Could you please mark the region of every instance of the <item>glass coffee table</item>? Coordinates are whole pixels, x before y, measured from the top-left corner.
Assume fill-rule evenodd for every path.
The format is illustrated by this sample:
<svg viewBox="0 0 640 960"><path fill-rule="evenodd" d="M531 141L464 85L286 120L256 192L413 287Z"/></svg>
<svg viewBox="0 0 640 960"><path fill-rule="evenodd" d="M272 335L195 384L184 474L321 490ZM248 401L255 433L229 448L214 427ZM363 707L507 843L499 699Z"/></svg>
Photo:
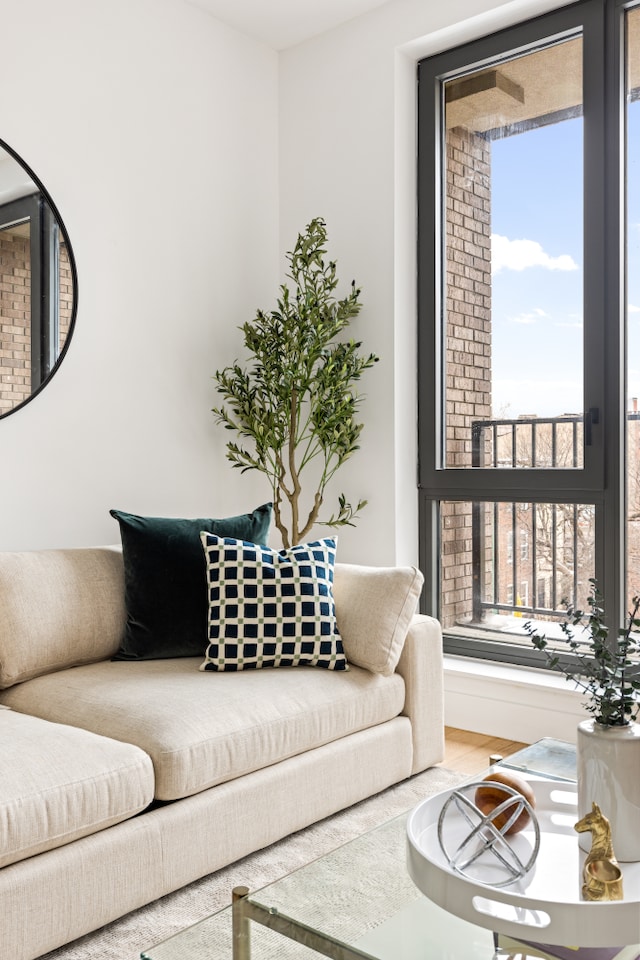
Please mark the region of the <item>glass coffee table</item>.
<svg viewBox="0 0 640 960"><path fill-rule="evenodd" d="M341 960L489 960L496 954L493 932L456 917L422 895L409 876L406 865L406 813L366 833L258 891L236 888L233 904L140 954L143 960L309 960L322 955ZM497 765L555 780L575 781L575 747L548 737L501 761ZM479 781L491 768L471 779Z"/></svg>

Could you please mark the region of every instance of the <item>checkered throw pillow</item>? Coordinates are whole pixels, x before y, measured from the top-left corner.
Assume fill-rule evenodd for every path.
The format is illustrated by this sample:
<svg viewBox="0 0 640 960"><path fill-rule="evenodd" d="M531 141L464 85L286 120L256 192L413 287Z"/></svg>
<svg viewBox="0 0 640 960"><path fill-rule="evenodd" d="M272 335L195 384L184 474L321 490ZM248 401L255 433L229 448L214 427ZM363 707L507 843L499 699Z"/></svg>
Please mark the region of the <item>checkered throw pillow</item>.
<svg viewBox="0 0 640 960"><path fill-rule="evenodd" d="M277 551L265 546L203 532L201 537L205 553L209 594L208 645L201 670L228 671L281 666L318 666L333 670L344 670L348 668L336 622L332 584L336 552L336 539L326 539Z"/></svg>

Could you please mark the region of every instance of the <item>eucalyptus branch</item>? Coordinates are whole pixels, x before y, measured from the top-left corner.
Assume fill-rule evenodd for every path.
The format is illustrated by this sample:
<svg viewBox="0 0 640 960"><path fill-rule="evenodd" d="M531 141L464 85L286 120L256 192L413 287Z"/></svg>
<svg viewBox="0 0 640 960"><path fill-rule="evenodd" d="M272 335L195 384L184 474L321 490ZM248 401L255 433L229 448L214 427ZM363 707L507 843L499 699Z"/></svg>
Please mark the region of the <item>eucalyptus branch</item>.
<svg viewBox="0 0 640 960"><path fill-rule="evenodd" d="M568 652L569 657L565 662L560 659L561 646L550 646L548 638L527 621L524 627L535 648L543 654L548 668L560 672L588 697L584 705L597 722L607 726L625 725L636 718L640 709L640 663L638 659L639 646L636 637L640 627L638 612L640 608L640 597L633 597L633 608L627 615L625 624L612 639L605 618L604 599L598 588L596 580L591 578L591 591L588 601L590 611L575 610L567 604L567 619L560 624L562 635L559 641ZM576 636L574 627L580 627L583 639Z"/></svg>

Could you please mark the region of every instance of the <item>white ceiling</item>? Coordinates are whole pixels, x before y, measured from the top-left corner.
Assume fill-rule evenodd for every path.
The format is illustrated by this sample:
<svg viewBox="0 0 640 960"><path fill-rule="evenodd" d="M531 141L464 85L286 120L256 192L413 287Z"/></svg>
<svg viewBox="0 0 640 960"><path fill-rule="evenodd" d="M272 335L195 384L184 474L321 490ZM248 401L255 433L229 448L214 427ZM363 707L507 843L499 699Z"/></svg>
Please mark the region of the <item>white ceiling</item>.
<svg viewBox="0 0 640 960"><path fill-rule="evenodd" d="M369 11L382 6L394 0L187 0L229 25L276 49L284 49Z"/></svg>

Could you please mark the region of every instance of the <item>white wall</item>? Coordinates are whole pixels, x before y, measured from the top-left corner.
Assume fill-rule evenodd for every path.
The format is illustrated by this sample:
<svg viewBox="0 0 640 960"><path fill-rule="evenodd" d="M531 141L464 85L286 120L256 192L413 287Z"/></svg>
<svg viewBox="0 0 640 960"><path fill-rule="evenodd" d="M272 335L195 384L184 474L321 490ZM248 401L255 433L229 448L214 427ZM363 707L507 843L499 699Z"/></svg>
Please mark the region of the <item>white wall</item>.
<svg viewBox="0 0 640 960"><path fill-rule="evenodd" d="M82 545L119 540L117 525L107 514L110 507L150 514L222 516L246 510L270 498L267 486L235 473L224 457L224 435L210 411L217 398L211 374L233 360L242 346L237 326L254 315L255 308L272 300L279 270L277 191L277 55L181 0L22 0L2 5L3 46L0 136L23 157L47 187L67 226L79 270L79 303L75 336L59 370L42 393L21 410L0 421L0 549Z"/></svg>
<svg viewBox="0 0 640 960"><path fill-rule="evenodd" d="M368 395L363 411L362 447L337 480L336 489L345 487L352 497L367 496L369 503L356 529L341 532L340 558L375 563L417 562L415 284L415 66L417 59L560 5L559 0L518 0L502 3L491 0L450 0L446 3L430 3L423 0L397 0L281 54L280 141L281 245L286 249L299 229L313 216L324 215L340 274L348 281L354 275L363 290L364 309L353 325L354 334L381 357L381 362L362 379L362 390Z"/></svg>

